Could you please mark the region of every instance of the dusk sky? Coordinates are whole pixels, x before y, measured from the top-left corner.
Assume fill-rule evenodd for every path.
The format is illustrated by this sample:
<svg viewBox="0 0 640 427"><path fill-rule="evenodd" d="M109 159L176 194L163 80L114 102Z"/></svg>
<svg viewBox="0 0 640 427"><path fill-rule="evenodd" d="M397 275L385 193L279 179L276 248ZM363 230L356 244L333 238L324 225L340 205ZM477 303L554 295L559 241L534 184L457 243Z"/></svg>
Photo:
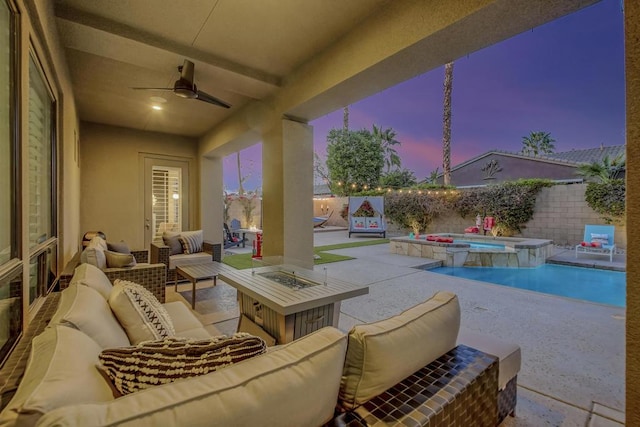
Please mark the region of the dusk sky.
<svg viewBox="0 0 640 427"><path fill-rule="evenodd" d="M550 132L557 151L625 144L623 11L620 0L604 0L592 6L467 56L455 60L452 102L452 135L451 140L452 166L493 149L518 152L522 149L522 137L533 131ZM402 167L412 170L418 180L424 179L438 167L442 172L442 111L444 67L440 67L351 105L349 125L352 130L365 128L371 130L373 124L394 129L401 144L397 149L402 159ZM244 185L245 191L261 188L261 143L240 152L243 176L250 175ZM326 158L326 137L330 129L342 127L343 113L341 109L309 123L314 127L314 149L322 158ZM236 155L224 159L224 181L226 190L235 191L238 187Z"/></svg>

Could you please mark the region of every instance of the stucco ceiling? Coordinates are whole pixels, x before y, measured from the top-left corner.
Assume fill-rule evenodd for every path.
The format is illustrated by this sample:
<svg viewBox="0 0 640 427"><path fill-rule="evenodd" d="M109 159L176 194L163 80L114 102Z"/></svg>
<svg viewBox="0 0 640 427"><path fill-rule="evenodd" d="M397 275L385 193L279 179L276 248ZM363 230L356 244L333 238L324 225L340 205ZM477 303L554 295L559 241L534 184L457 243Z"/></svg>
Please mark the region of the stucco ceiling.
<svg viewBox="0 0 640 427"><path fill-rule="evenodd" d="M289 0L192 0L186 1L164 0L55 0L55 13L60 39L66 53L81 120L140 129L192 136L200 136L250 101L263 99L279 89L294 71L347 34L353 27L386 4L389 0L331 0L311 1ZM229 110L199 101L180 98L169 92L132 90L131 87L172 87L179 74L177 68L187 58L195 63L195 82L200 89L233 105ZM153 95L167 99L161 111L151 110Z"/></svg>

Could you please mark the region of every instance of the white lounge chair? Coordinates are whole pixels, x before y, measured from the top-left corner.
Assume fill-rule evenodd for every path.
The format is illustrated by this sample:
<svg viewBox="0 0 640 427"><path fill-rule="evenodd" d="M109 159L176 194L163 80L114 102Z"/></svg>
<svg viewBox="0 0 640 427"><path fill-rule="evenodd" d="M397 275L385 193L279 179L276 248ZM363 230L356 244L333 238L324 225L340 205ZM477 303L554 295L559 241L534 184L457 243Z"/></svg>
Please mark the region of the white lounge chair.
<svg viewBox="0 0 640 427"><path fill-rule="evenodd" d="M583 241L581 244L576 245L575 250L576 258L578 258L578 253L587 253L595 255L602 255L609 256L611 262L616 247L614 239L615 231L615 226L611 225L585 225ZM594 243L598 246L593 246Z"/></svg>

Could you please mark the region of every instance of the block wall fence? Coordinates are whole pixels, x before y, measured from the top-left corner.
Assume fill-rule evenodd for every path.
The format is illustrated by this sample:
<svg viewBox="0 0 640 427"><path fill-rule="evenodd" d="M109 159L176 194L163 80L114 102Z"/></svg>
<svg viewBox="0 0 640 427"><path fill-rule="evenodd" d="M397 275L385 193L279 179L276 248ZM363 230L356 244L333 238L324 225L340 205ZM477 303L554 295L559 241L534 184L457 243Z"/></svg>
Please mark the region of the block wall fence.
<svg viewBox="0 0 640 427"><path fill-rule="evenodd" d="M579 243L583 240L584 226L588 224L605 224L598 214L587 205L585 197L586 184L572 184L568 185L558 185L542 189L537 195L533 219L526 224L519 236L530 238L549 239L558 245L574 245ZM475 215L463 218L453 213L436 219L430 226L426 233L462 233L466 227L475 225ZM314 200L314 215L320 215L327 212L335 211L326 225L347 227L347 223L340 215L343 205L348 203L348 197L337 197ZM621 249L627 248L626 224L615 223L615 243ZM390 223L388 227L390 236L408 234L409 230L402 230Z"/></svg>

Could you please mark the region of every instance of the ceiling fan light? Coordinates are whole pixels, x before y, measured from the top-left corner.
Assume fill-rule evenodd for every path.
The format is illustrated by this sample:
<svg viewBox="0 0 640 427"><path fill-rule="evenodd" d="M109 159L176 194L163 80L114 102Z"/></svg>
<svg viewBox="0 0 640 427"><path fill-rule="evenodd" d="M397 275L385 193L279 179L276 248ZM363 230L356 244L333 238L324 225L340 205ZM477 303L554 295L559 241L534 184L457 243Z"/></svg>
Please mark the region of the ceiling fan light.
<svg viewBox="0 0 640 427"><path fill-rule="evenodd" d="M158 105L153 105L152 108L153 109L157 111L158 111L162 110L162 107Z"/></svg>
<svg viewBox="0 0 640 427"><path fill-rule="evenodd" d="M174 91L175 94L180 97L189 99L193 99L197 97L197 94L190 89L188 88L176 88Z"/></svg>

